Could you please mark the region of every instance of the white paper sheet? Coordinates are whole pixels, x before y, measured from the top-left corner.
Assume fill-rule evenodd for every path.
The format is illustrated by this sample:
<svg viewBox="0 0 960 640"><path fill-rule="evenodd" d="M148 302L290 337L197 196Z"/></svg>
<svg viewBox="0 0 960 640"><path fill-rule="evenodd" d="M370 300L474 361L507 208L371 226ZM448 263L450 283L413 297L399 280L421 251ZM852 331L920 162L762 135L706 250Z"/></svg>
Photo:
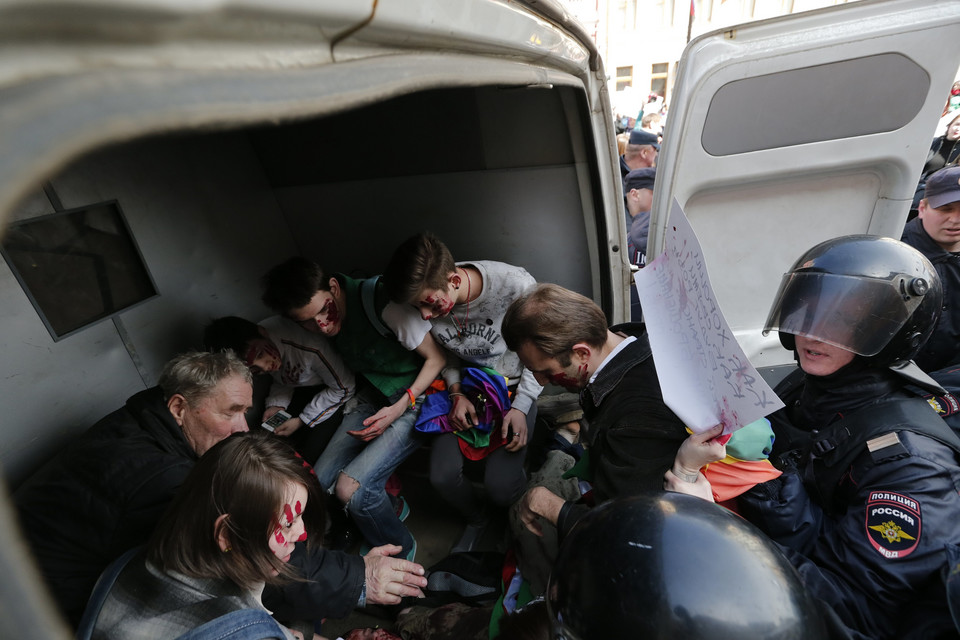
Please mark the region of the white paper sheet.
<svg viewBox="0 0 960 640"><path fill-rule="evenodd" d="M634 275L665 402L690 429L698 434L722 422L726 434L782 408L783 404L745 356L722 314L710 284L700 244L679 203L673 200L664 252Z"/></svg>

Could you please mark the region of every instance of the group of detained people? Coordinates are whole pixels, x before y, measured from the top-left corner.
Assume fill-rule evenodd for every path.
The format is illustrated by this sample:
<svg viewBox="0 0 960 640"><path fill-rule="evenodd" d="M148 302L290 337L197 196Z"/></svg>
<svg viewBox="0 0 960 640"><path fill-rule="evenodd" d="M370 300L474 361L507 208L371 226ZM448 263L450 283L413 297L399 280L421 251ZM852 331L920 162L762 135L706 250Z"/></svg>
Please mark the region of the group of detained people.
<svg viewBox="0 0 960 640"><path fill-rule="evenodd" d="M468 524L458 545L469 549L488 514L464 472L462 434L477 423L476 411L460 386L462 368L479 364L505 375L512 389L512 406L489 436L482 477L490 504L505 507L537 538L550 529L560 543L592 506L627 496L666 490L687 493L735 510L780 546L837 638L955 637L944 583L960 538L960 441L922 396L944 391L912 361L935 331L945 297L938 272L916 250L901 242L862 235L830 240L806 252L785 276L766 323L794 353L800 369L776 389L787 405L748 443L732 452L719 436L721 427L694 436L663 402L649 340L639 323L611 327L593 301L554 284L537 284L524 269L490 261L456 263L438 238L422 233L400 245L382 278L363 280L325 274L311 261L293 257L265 275L263 300L282 317L261 323L227 351L217 347L212 324L206 333L212 351L180 355L166 365L157 387L136 394L23 485L15 495L25 532L53 594L70 621L78 623L97 577L116 557L140 545L92 616L93 638L176 637L206 628L223 633L226 616L253 616L266 633L246 637L313 637L315 622L369 603L394 604L423 592L424 568L415 563L416 543L402 522L405 510L384 488L396 466L429 437L431 446L430 478L437 492L461 512ZM542 386L551 383L579 394L587 464L579 472L593 491L566 497L539 481L528 485L523 463ZM253 404L251 372L270 372L276 380L264 417L287 407L288 387L319 382L326 388L298 414L275 429L282 436L317 428L338 413L341 421L312 468L273 434L232 435L247 430L245 414ZM325 515L343 505L371 547L364 556L332 551L320 545ZM449 409L446 433L426 435L415 430L418 411L439 376ZM930 179L921 220L960 200L960 185ZM551 624L570 637L590 638L588 612Z"/></svg>
<svg viewBox="0 0 960 640"><path fill-rule="evenodd" d="M206 351L178 355L165 366L156 387L134 395L123 408L101 420L19 488L14 497L40 569L68 621L80 625L97 577L124 551L146 545L125 567L94 621L94 637L173 637L217 619L225 610L258 600L280 620L308 622L299 633L312 635L312 621L346 615L356 606L399 603L402 597L422 595L424 568L414 562L417 544L403 522L408 509L386 492L386 482L398 465L428 438L413 429L427 390L440 376L449 408L446 433L432 436L431 477L434 486L468 521L459 546L471 549L489 516L463 472L464 460L457 434L477 425L477 409L461 388L461 368L470 364L501 373L512 394L511 405L481 448L486 500L501 508L516 501L525 490L524 458L542 388L500 337L500 323L508 305L536 283L524 269L492 261L455 263L446 247L430 234L420 234L398 248L385 277L359 280L340 274L327 275L312 261L295 257L275 267L264 277L263 301L282 315L256 325L235 317L220 318L205 329ZM318 527L298 528L303 514L324 510L323 503L283 485L271 500L232 503L251 513L233 513L217 495L204 511L196 501L172 502L202 457L220 457L233 447L231 435L248 430L246 415L253 406L253 373L270 373L276 382L265 402L264 420L290 407L293 387L318 384L321 388L297 413L274 428L277 435L289 438L339 421L317 460L303 461L322 490L344 507L370 548L361 557L316 546ZM168 509L194 509L192 523L206 522L216 544L204 544L191 551L205 558L167 558L157 525ZM139 601L126 586L133 580L149 580L157 602ZM242 536L286 563L283 571L263 554L247 557L248 546L235 543ZM247 529L266 517L276 525L262 536ZM255 475L262 473L262 459L244 466ZM229 597L214 607L220 586ZM170 608L170 600L182 603L184 609Z"/></svg>

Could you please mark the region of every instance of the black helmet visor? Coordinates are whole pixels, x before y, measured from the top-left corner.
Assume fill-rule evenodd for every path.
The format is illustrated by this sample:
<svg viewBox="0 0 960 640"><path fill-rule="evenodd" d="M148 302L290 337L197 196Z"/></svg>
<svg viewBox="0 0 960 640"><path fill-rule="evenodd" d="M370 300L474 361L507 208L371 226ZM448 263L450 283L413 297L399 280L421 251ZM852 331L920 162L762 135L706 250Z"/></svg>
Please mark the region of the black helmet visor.
<svg viewBox="0 0 960 640"><path fill-rule="evenodd" d="M880 352L904 325L924 296L908 294L911 279L904 276L897 276L889 280L815 272L792 272L784 275L776 298L764 326L764 335L773 330L810 338L845 349L862 356L873 356Z"/></svg>

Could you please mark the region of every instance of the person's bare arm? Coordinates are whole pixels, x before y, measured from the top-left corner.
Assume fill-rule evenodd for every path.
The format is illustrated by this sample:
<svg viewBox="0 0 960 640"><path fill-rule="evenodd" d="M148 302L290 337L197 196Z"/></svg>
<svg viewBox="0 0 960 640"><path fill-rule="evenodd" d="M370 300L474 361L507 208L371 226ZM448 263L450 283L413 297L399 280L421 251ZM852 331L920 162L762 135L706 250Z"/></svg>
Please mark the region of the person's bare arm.
<svg viewBox="0 0 960 640"><path fill-rule="evenodd" d="M417 376L409 389L415 398L422 394L438 376L445 365L446 359L440 347L436 343L429 331L424 337L420 345L416 348L416 352L424 358L424 362ZM393 405L382 408L372 416L363 421L364 429L350 432L351 435L365 441L370 441L377 437L407 410L412 407L409 395L405 395Z"/></svg>

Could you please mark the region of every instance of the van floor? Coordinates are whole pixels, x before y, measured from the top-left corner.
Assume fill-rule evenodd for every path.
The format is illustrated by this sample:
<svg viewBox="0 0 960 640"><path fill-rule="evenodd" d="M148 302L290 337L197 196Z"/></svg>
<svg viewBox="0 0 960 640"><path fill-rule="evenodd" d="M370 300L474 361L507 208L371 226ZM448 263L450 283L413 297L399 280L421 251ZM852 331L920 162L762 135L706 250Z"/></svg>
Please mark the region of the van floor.
<svg viewBox="0 0 960 640"><path fill-rule="evenodd" d="M461 534L465 524L458 513L443 501L430 484L426 472L429 455L429 447L418 451L396 471L402 483L401 495L408 501L411 513L405 522L417 542L416 562L428 569L447 556ZM356 628L381 628L395 632L394 616L401 607L386 607L374 605L359 609L344 619L329 619L322 624L321 636L333 640ZM478 545L478 550L491 550L504 551L506 546L505 517L493 520ZM405 606L417 604L413 600Z"/></svg>

